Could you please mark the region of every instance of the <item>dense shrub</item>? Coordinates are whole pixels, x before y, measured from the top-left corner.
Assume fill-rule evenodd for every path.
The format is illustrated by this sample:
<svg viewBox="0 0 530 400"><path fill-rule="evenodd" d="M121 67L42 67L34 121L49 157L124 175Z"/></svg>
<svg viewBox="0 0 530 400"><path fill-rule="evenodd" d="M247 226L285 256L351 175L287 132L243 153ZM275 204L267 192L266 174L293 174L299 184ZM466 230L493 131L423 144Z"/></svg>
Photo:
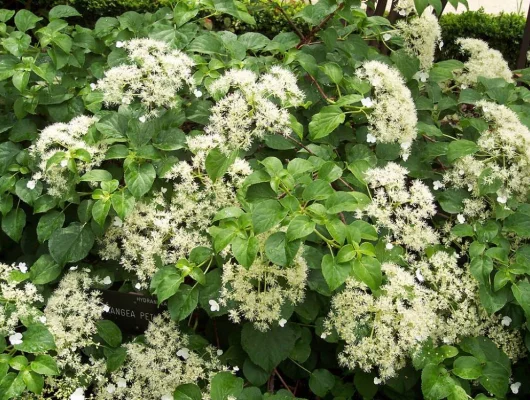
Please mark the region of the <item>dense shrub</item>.
<svg viewBox="0 0 530 400"><path fill-rule="evenodd" d="M486 14L483 9L477 11L465 12L461 14L446 14L441 17L440 22L443 33L444 47L439 56L440 60L450 58L462 60L466 57L459 51L459 47L455 42L457 38L464 37L478 38L487 41L490 46L500 51L511 67L515 68L519 54L521 43L526 21L525 16L512 13L502 13L498 15Z"/></svg>
<svg viewBox="0 0 530 400"><path fill-rule="evenodd" d="M241 2L216 0L159 9L154 13L129 12L99 19L92 30L74 22L81 15L71 6L57 6L44 18L27 11L0 10L0 400L19 399L113 400L383 399L474 400L527 398L530 297L530 129L530 91L515 80L501 54L472 37L458 42L467 55L466 61L444 60L433 64L432 56L440 41L438 21L431 14L417 15L412 0L400 0L403 18L393 26L385 17L367 17L357 0L322 0L301 10L293 22L310 26L304 33L287 31L270 38L258 32L210 31L202 16L223 13L253 26L253 18ZM117 318L139 313L140 302L154 302L153 308L129 326ZM530 72L525 70L519 79L528 85ZM111 299L131 295L119 306Z"/></svg>

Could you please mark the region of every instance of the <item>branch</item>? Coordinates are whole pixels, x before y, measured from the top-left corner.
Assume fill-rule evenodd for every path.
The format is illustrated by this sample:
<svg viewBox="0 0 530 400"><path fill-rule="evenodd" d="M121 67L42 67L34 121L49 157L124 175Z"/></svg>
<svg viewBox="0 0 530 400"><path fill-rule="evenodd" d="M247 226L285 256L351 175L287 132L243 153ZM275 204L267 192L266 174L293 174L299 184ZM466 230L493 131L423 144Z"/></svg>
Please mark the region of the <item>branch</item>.
<svg viewBox="0 0 530 400"><path fill-rule="evenodd" d="M279 373L277 369L275 367L274 371L275 373L278 377L282 383L284 387L288 390L291 395L294 396L293 392L291 390L282 377Z"/></svg>
<svg viewBox="0 0 530 400"><path fill-rule="evenodd" d="M311 41L318 32L326 25L328 21L334 17L336 13L344 8L344 3L341 3L337 8L335 11L330 14L320 22L320 24L313 28L310 33L306 37L302 39L296 47L299 50L302 46L307 44L311 42Z"/></svg>
<svg viewBox="0 0 530 400"><path fill-rule="evenodd" d="M302 40L304 39L304 35L302 33L289 17L283 8L272 0L268 1L273 4L275 8L279 10L284 17L291 26L297 35Z"/></svg>
<svg viewBox="0 0 530 400"><path fill-rule="evenodd" d="M308 74L308 76L312 82L314 84L321 95L326 101L331 102L331 100L326 94L322 88L316 80L311 74Z"/></svg>

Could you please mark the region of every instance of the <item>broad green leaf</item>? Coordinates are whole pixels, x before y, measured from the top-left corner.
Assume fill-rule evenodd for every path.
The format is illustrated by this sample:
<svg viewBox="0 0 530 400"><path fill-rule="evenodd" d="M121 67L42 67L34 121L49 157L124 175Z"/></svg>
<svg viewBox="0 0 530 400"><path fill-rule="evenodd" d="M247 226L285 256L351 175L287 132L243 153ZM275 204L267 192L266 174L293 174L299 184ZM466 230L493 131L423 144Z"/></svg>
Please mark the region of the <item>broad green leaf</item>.
<svg viewBox="0 0 530 400"><path fill-rule="evenodd" d="M109 320L100 320L96 322L97 332L100 337L108 344L112 347L117 347L121 345L122 341L122 335L121 331L117 325L113 322Z"/></svg>
<svg viewBox="0 0 530 400"><path fill-rule="evenodd" d="M465 379L478 379L482 374L482 365L480 361L476 358L472 356L462 356L457 358L454 362L453 367L453 373L459 377Z"/></svg>
<svg viewBox="0 0 530 400"><path fill-rule="evenodd" d="M242 378L237 377L231 373L225 371L217 373L212 379L211 382L211 393L210 391L211 400L225 400L229 398L237 398L241 393L243 389L244 382Z"/></svg>
<svg viewBox="0 0 530 400"><path fill-rule="evenodd" d="M525 280L524 281L520 281L516 284L512 286L512 292L515 298L524 311L528 318L530 315L530 283Z"/></svg>
<svg viewBox="0 0 530 400"><path fill-rule="evenodd" d="M507 217L504 221L504 229L510 232L516 233L518 235L524 238L530 237L530 217L529 215L517 212Z"/></svg>
<svg viewBox="0 0 530 400"><path fill-rule="evenodd" d="M324 278L329 287L332 291L336 289L344 283L350 274L352 267L350 263L339 264L336 259L334 259L332 255L328 254L322 258L322 263L321 267Z"/></svg>
<svg viewBox="0 0 530 400"><path fill-rule="evenodd" d="M5 173L9 166L15 163L15 158L19 153L21 149L20 145L8 141L6 142L0 143L0 174ZM1 68L0 71L1 74Z"/></svg>
<svg viewBox="0 0 530 400"><path fill-rule="evenodd" d="M353 275L359 280L364 283L373 291L378 289L382 282L382 278L381 265L376 258L368 257L364 256L361 261L355 259L353 266Z"/></svg>
<svg viewBox="0 0 530 400"><path fill-rule="evenodd" d="M135 199L128 190L121 190L118 192L116 192L111 195L111 201L112 205L118 216L121 220L125 220L125 219L133 209L135 204Z"/></svg>
<svg viewBox="0 0 530 400"><path fill-rule="evenodd" d="M111 204L111 200L110 202L107 198L106 200L100 199L95 202L92 208L92 215L95 221L101 226L103 226L105 222L107 216L110 210Z"/></svg>
<svg viewBox="0 0 530 400"><path fill-rule="evenodd" d="M31 266L30 271L30 279L33 284L39 285L48 283L56 279L62 273L62 269L53 259L50 255L44 254Z"/></svg>
<svg viewBox="0 0 530 400"><path fill-rule="evenodd" d="M308 217L303 215L299 215L292 220L289 225L286 234L287 240L291 241L304 238L312 233L316 226L315 222Z"/></svg>
<svg viewBox="0 0 530 400"><path fill-rule="evenodd" d="M63 212L52 210L43 215L39 220L37 227L37 236L40 243L44 242L44 241L49 239L52 234L63 226L65 220L65 216Z"/></svg>
<svg viewBox="0 0 530 400"><path fill-rule="evenodd" d="M152 164L148 163L138 164L140 163L131 163L125 170L125 182L129 190L136 199L140 198L150 190L156 177L156 172Z"/></svg>
<svg viewBox="0 0 530 400"><path fill-rule="evenodd" d="M99 169L94 169L84 174L81 178L80 176L80 181L98 182L111 181L113 178L111 173L105 170Z"/></svg>
<svg viewBox="0 0 530 400"><path fill-rule="evenodd" d="M254 236L243 238L236 236L231 243L232 253L236 259L243 267L248 268L252 265L257 255L259 248L259 240Z"/></svg>
<svg viewBox="0 0 530 400"><path fill-rule="evenodd" d="M252 221L254 232L256 235L267 231L280 223L287 214L287 210L283 208L281 204L276 200L266 200L255 205L254 209L252 212Z"/></svg>
<svg viewBox="0 0 530 400"><path fill-rule="evenodd" d="M22 343L14 346L17 350L22 351L28 353L43 353L47 351L55 349L55 343L53 335L49 331L44 325L30 325L27 330L23 334Z"/></svg>
<svg viewBox="0 0 530 400"><path fill-rule="evenodd" d="M7 215L2 218L1 226L3 231L13 240L16 242L19 242L22 236L23 230L26 224L26 214L23 209L19 208L15 208L8 212Z"/></svg>
<svg viewBox="0 0 530 400"><path fill-rule="evenodd" d="M309 124L309 132L312 139L315 140L323 138L327 136L332 132L340 125L345 122L345 115L342 111L340 107L334 106L326 106L321 109L319 113L313 115L311 122Z"/></svg>
<svg viewBox="0 0 530 400"><path fill-rule="evenodd" d="M55 19L59 19L71 17L81 16L81 14L74 8L70 6L66 5L57 5L50 10L48 16L49 20L51 21Z"/></svg>
<svg viewBox="0 0 530 400"><path fill-rule="evenodd" d="M202 393L199 387L192 383L187 383L189 384L184 384L177 387L173 395L173 400L202 400ZM178 3L181 4L183 3Z"/></svg>
<svg viewBox="0 0 530 400"><path fill-rule="evenodd" d="M210 151L206 157L205 166L207 172L209 177L214 181L215 181L224 175L237 156L237 152L233 152L228 156L221 152L219 149L215 148Z"/></svg>
<svg viewBox="0 0 530 400"><path fill-rule="evenodd" d="M21 374L17 374L13 372L11 372L1 378L0 383L0 399L5 400L13 398L17 398L21 395L24 390L26 386L24 382Z"/></svg>
<svg viewBox="0 0 530 400"><path fill-rule="evenodd" d="M43 19L38 17L30 11L25 9L21 9L23 10L18 11L15 17L14 21L16 26L18 30L22 32L26 32L27 30L35 28L37 23Z"/></svg>
<svg viewBox="0 0 530 400"><path fill-rule="evenodd" d="M95 238L93 233L89 226L76 223L72 223L66 228L57 229L51 236L49 240L49 247L50 253L53 258L59 265L63 265L67 263L74 263L80 261L86 257L94 244Z"/></svg>
<svg viewBox="0 0 530 400"><path fill-rule="evenodd" d="M448 161L452 162L467 155L475 154L479 149L478 145L474 142L467 140L456 140L450 143L448 147L447 155Z"/></svg>
<svg viewBox="0 0 530 400"><path fill-rule="evenodd" d="M174 321L180 321L186 318L194 311L198 304L199 288L197 287L193 288L190 286L182 284L176 293L168 299L168 309L170 313L171 317Z"/></svg>
<svg viewBox="0 0 530 400"><path fill-rule="evenodd" d="M253 363L259 366L268 372L272 371L279 363L287 358L294 347L297 337L295 330L286 324L283 328L277 325L273 325L269 330L263 332L255 329L252 323L246 323L243 327L241 333L241 345L250 358Z"/></svg>
<svg viewBox="0 0 530 400"><path fill-rule="evenodd" d="M178 270L173 266L166 266L161 268L156 272L151 281L150 288L153 294L157 296L159 304L166 300L175 294L178 290L180 285L183 281L183 279Z"/></svg>
<svg viewBox="0 0 530 400"><path fill-rule="evenodd" d="M35 372L28 370L22 370L20 374L28 390L36 394L41 394L42 390L44 386L44 378L39 374Z"/></svg>
<svg viewBox="0 0 530 400"><path fill-rule="evenodd" d="M309 387L313 393L320 397L324 397L333 387L335 383L335 376L326 369L317 369L312 372L309 381Z"/></svg>
<svg viewBox="0 0 530 400"><path fill-rule="evenodd" d="M452 380L447 370L442 365L428 364L423 370L421 376L421 384L422 390L425 400L440 400L445 398L451 394L455 384Z"/></svg>
<svg viewBox="0 0 530 400"><path fill-rule="evenodd" d="M48 355L45 354L36 356L35 360L31 362L30 366L33 371L38 373L42 375L51 376L59 375L60 371L54 358Z"/></svg>
<svg viewBox="0 0 530 400"><path fill-rule="evenodd" d="M306 201L317 200L324 200L335 193L330 184L330 183L320 179L317 179L306 186L302 194L302 198Z"/></svg>
<svg viewBox="0 0 530 400"><path fill-rule="evenodd" d="M265 245L265 254L270 261L278 265L285 267L289 266L296 255L300 245L300 241L293 241L287 242L286 235L284 232L276 232L267 238Z"/></svg>

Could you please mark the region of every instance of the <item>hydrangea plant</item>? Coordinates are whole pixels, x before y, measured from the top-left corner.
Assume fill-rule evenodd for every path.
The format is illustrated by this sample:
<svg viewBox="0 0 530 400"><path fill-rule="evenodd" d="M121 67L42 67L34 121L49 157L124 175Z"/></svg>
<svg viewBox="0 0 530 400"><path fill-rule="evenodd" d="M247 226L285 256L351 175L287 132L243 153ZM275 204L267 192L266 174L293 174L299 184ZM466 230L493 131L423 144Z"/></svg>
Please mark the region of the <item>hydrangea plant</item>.
<svg viewBox="0 0 530 400"><path fill-rule="evenodd" d="M530 295L530 146L530 70L510 71L500 53L481 40L462 38L457 41L468 61L432 61L443 42L436 17L437 1L400 0L395 4L398 21L367 15L360 0L322 0L303 9L287 22L294 29L270 39L258 32L210 31L201 14L229 15L248 24L256 23L241 2L229 0L180 1L153 14L128 12L117 18L101 18L91 30L75 24L78 12L70 6L56 6L44 20L28 11L0 10L0 387L0 399L213 399L369 399L486 400L527 396ZM154 297L158 310L144 332L133 333L113 322L105 294L114 291Z"/></svg>

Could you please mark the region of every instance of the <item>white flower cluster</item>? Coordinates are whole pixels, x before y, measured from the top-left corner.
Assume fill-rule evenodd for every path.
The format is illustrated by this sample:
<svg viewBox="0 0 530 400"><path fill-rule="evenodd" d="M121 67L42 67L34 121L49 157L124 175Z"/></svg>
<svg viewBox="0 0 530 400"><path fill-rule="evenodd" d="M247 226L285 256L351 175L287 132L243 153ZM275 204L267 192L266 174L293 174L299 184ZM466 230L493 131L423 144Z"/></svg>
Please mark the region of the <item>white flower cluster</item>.
<svg viewBox="0 0 530 400"><path fill-rule="evenodd" d="M399 15L403 16L407 16L413 13L415 13L415 7L414 0L398 0L395 9L398 13Z"/></svg>
<svg viewBox="0 0 530 400"><path fill-rule="evenodd" d="M178 259L187 257L192 249L199 246L208 246L210 242L207 232L213 217L219 209L237 204L236 193L244 178L251 173L251 168L245 160L237 159L229 168L225 177L212 181L206 173L204 163L205 152L199 152L198 156L192 158L191 165L185 161L178 162L164 177L175 182L171 197L162 191L146 202L138 202L132 212L124 220L110 226L101 240L100 256L104 259L119 259L124 268L135 273L140 281L148 281L157 270L155 256L160 257L164 265L175 263Z"/></svg>
<svg viewBox="0 0 530 400"><path fill-rule="evenodd" d="M459 38L456 42L461 48L461 52L469 54L469 60L464 64L465 69L457 79L459 83L465 87L470 87L475 85L478 81L478 77L493 78L501 78L509 82L513 82L512 73L507 63L504 59L501 53L497 50L491 49L485 41L479 39L467 38Z"/></svg>
<svg viewBox="0 0 530 400"><path fill-rule="evenodd" d="M409 184L407 180L407 170L396 163L391 162L382 168L374 168L366 171L366 180L370 187L374 190L371 204L367 206L365 210L368 215L375 219L377 226L384 227L390 230L395 243L400 244L413 251L420 252L430 245L438 243L439 239L438 234L432 226L428 224L428 220L436 214L435 199L428 187L419 180L414 180Z"/></svg>
<svg viewBox="0 0 530 400"><path fill-rule="evenodd" d="M402 150L402 155L405 160L410 153L410 148L417 135L416 127L417 123L416 109L411 94L398 70L378 61L368 61L357 75L368 80L373 87L375 98L372 105L373 109L368 117L370 134L377 141L383 143L400 143Z"/></svg>
<svg viewBox="0 0 530 400"><path fill-rule="evenodd" d="M464 210L464 215L479 216L485 207L481 194L480 185L494 185L499 187L496 193L497 203L504 204L512 197L522 201L526 198L530 185L530 130L522 124L516 114L505 106L486 101L482 101L476 104L482 111L484 119L489 123L489 129L483 132L477 141L479 152L473 155L464 156L455 162L452 168L445 173L444 178L445 185L469 190L483 205L478 208L476 204L472 209ZM472 211L474 209L478 210L478 214Z"/></svg>
<svg viewBox="0 0 530 400"><path fill-rule="evenodd" d="M171 108L177 104L178 100L177 92L181 90L185 84L191 87L195 86L192 75L193 60L179 50L173 49L165 42L146 38L134 39L121 43L123 48L127 51L129 60L131 64L116 66L107 71L104 78L98 81L94 88L103 93L106 104L111 105L131 104L137 98L149 112L148 116L156 116L156 108L163 107Z"/></svg>
<svg viewBox="0 0 530 400"><path fill-rule="evenodd" d="M111 374L109 381L102 383L97 389L97 399L117 400L122 399L138 400L143 399L172 399L174 391L179 385L190 384L208 383L211 378L215 373L225 369L217 358L216 349L210 346L201 350L201 354L187 348L189 341L188 336L181 333L177 324L171 320L168 314L163 314L155 317L150 323L145 333L145 340L124 344L127 354L124 364L116 371Z"/></svg>
<svg viewBox="0 0 530 400"><path fill-rule="evenodd" d="M80 350L94 344L93 335L97 333L96 322L101 319L104 308L99 292L92 290L93 281L85 271L71 271L65 275L50 297L44 310L47 327L54 337L57 350L56 361L59 368L65 371L73 371L72 375L64 373L57 377L49 377L48 382L51 388L60 388L61 392L71 393L78 388L80 383L95 382L104 380L106 368L104 360L96 360L91 357L86 361Z"/></svg>
<svg viewBox="0 0 530 400"><path fill-rule="evenodd" d="M438 251L428 260L421 260L411 265L414 274L394 264L385 263L381 267L387 278L378 294L370 293L365 285L352 278L347 281L345 290L333 297L331 311L325 323L325 328L328 332L335 331L346 344L338 359L341 363L351 369L358 367L368 372L377 367L380 381L393 377L399 369L405 366L407 361L429 338L436 344L455 344L463 337L487 335L514 361L524 356L525 350L520 332L508 328L498 315L489 316L480 303L477 283L471 275L467 265L459 266L457 256Z"/></svg>
<svg viewBox="0 0 530 400"><path fill-rule="evenodd" d="M339 362L351 369L358 367L368 372L378 367L379 378L383 381L394 376L398 370L405 366L407 359L436 328L436 313L428 303L429 291L418 284L413 275L396 265L384 262L382 269L388 280L381 286L379 295L373 295L365 285L352 278L347 281L345 290L333 297L330 314L324 325L328 331L335 330L341 339L346 342L344 349L339 355Z"/></svg>
<svg viewBox="0 0 530 400"><path fill-rule="evenodd" d="M288 267L277 266L262 258L257 258L248 269L231 261L223 265L223 273L222 277L223 287L221 291L220 301L221 305L236 306L228 311L230 319L236 323L240 323L242 317L252 322L256 329L265 331L274 323L278 324L281 320L282 306L287 302L295 305L303 300L308 270L307 265L300 250L295 258L292 266Z"/></svg>
<svg viewBox="0 0 530 400"><path fill-rule="evenodd" d="M90 143L86 138L89 130L97 120L97 117L80 116L73 119L68 123L55 123L41 131L35 143L30 149L30 154L38 160L38 166L39 170L28 184L28 188L34 187L35 181L41 179L48 183L48 194L57 197L62 197L69 190L68 183L69 163L74 161L75 167L80 174L88 171L97 166L103 161L107 147L105 143Z"/></svg>
<svg viewBox="0 0 530 400"><path fill-rule="evenodd" d="M436 48L440 42L442 33L437 17L433 13L425 12L419 17L408 20L401 20L396 23L396 27L405 44L405 48L409 54L417 56L420 62L421 69L428 70L432 67Z"/></svg>
<svg viewBox="0 0 530 400"><path fill-rule="evenodd" d="M33 304L44 301L43 297L39 294L36 287L31 283L20 283L11 277L13 272L26 272L27 268L26 264L22 263L10 265L0 263L0 297L2 301L0 309L0 337L10 336L10 343L13 344L21 343L22 335L14 331L19 325L21 319L26 320L37 319L41 314Z"/></svg>
<svg viewBox="0 0 530 400"><path fill-rule="evenodd" d="M225 75L213 82L209 89L214 96L223 96L211 109L210 123L205 128L206 134L211 137L211 141L217 143L219 148L224 151L229 151L235 147L247 150L254 139L260 138L268 133L287 134L291 133L289 115L286 108L300 105L304 98L303 92L298 88L295 76L289 71L279 66L273 66L268 73L259 76L249 70L239 70L233 69L225 73Z"/></svg>

